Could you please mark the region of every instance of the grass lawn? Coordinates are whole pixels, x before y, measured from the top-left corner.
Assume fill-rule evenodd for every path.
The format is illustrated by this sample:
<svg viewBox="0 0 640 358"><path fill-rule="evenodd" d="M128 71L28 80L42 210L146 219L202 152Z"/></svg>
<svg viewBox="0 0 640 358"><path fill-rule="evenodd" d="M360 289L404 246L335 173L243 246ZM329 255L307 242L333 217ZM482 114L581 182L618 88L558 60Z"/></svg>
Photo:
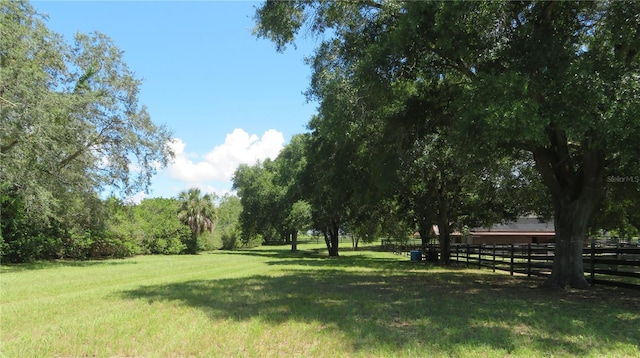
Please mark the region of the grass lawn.
<svg viewBox="0 0 640 358"><path fill-rule="evenodd" d="M541 281L537 278L512 277L507 274L457 268L439 268L388 253L371 251L343 251L340 258L328 258L320 245L302 244L297 254L288 253L288 247L267 247L235 252L214 252L191 256L146 256L120 260L43 263L2 267L0 278L0 357L79 357L83 356L154 357L398 357L434 356L459 357L551 356L640 357L640 291L603 287L588 291L545 291L535 288Z"/></svg>

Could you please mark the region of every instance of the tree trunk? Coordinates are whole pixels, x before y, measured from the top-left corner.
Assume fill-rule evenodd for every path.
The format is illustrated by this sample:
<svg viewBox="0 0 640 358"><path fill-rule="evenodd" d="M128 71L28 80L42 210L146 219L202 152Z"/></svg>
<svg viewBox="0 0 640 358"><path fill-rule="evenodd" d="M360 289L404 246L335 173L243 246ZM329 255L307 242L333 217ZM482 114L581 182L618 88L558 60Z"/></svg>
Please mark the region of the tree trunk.
<svg viewBox="0 0 640 358"><path fill-rule="evenodd" d="M430 231L429 225L424 223L421 223L417 226L419 226L418 232L420 236L421 240L421 245L424 251L428 248L430 236L429 238L429 229Z"/></svg>
<svg viewBox="0 0 640 358"><path fill-rule="evenodd" d="M198 248L198 236L196 233L192 233L191 238L187 244L187 253L190 254L197 254Z"/></svg>
<svg viewBox="0 0 640 358"><path fill-rule="evenodd" d="M297 252L297 242L298 230L293 230L291 233L291 251L293 252Z"/></svg>
<svg viewBox="0 0 640 358"><path fill-rule="evenodd" d="M333 224L332 222L331 241L331 247L329 251L329 256L335 257L339 256L338 252L339 238L339 226L334 222Z"/></svg>
<svg viewBox="0 0 640 358"><path fill-rule="evenodd" d="M328 252L330 257L335 257L339 256L338 252L339 234L339 221L335 219L331 219L331 223L326 230L324 234L325 238L326 246L327 244Z"/></svg>
<svg viewBox="0 0 640 358"><path fill-rule="evenodd" d="M566 285L574 288L587 288L589 285L584 276L583 254L583 248L585 244L588 218L591 211L588 207L577 202L573 202L568 205L561 205L554 214L554 221L556 237L556 245L551 276L547 279L543 286L553 288L564 288Z"/></svg>
<svg viewBox="0 0 640 358"><path fill-rule="evenodd" d="M419 224L419 232L421 239L422 247L423 251L427 253L427 261L434 262L438 261L438 254L436 248L435 250L435 245L432 245L431 240L434 234L435 234L433 230L431 222L423 222Z"/></svg>
<svg viewBox="0 0 640 358"><path fill-rule="evenodd" d="M552 273L543 285L545 287L563 288L567 286L575 288L585 288L590 287L584 276L584 268L582 255L585 242L589 218L594 211L602 191L604 179L604 155L599 151L592 148L591 138L587 137L575 155L571 155L566 137L562 132L555 130L550 130L551 146L538 148L534 152L534 158L539 172L552 197L554 212L555 237L556 245Z"/></svg>
<svg viewBox="0 0 640 358"><path fill-rule="evenodd" d="M448 206L446 197L443 195L439 195L438 204L438 213L437 218L439 231L439 235L440 257L439 261L441 265L448 265L450 262L450 224L448 218Z"/></svg>
<svg viewBox="0 0 640 358"><path fill-rule="evenodd" d="M450 265L450 228L449 223L445 222L444 223L439 220L438 229L439 227L439 240L440 254L439 263L442 265Z"/></svg>
<svg viewBox="0 0 640 358"><path fill-rule="evenodd" d="M354 251L357 251L358 249L360 237L358 235L352 234L351 233L352 249L353 247Z"/></svg>
<svg viewBox="0 0 640 358"><path fill-rule="evenodd" d="M324 231L323 229L323 234L326 246L330 255L331 252L331 245L330 232L331 230L328 226Z"/></svg>

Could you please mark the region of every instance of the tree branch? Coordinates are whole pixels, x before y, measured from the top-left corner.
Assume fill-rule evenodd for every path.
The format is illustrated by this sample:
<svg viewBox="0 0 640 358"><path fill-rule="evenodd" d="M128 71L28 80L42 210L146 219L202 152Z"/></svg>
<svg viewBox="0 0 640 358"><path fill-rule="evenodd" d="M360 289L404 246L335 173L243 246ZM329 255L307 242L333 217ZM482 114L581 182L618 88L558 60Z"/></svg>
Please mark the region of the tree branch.
<svg viewBox="0 0 640 358"><path fill-rule="evenodd" d="M556 163L553 163L553 168L560 178L563 178L567 185L574 191L575 184L575 164L571 157L567 138L563 131L560 130L553 125L550 133L551 139L551 148L555 154L555 158Z"/></svg>
<svg viewBox="0 0 640 358"><path fill-rule="evenodd" d="M472 79L476 77L476 75L461 58L453 59L437 49L432 45L429 50L437 56L444 60L445 64L451 68L459 72L467 77Z"/></svg>
<svg viewBox="0 0 640 358"><path fill-rule="evenodd" d="M100 140L105 132L112 128L109 124L103 128L94 139L90 141L81 148L72 154L66 157L58 163L58 168L61 169L67 165L88 149L97 144L105 143Z"/></svg>
<svg viewBox="0 0 640 358"><path fill-rule="evenodd" d="M1 96L0 95L0 100L2 100L2 101L7 103L13 107L17 107L18 105L18 104L7 99Z"/></svg>
<svg viewBox="0 0 640 358"><path fill-rule="evenodd" d="M553 154L551 150L545 147L538 147L533 150L533 154L537 169L541 175L543 181L550 191L554 198L559 198L562 194L562 189L557 177L556 176L553 167L554 163L553 158Z"/></svg>

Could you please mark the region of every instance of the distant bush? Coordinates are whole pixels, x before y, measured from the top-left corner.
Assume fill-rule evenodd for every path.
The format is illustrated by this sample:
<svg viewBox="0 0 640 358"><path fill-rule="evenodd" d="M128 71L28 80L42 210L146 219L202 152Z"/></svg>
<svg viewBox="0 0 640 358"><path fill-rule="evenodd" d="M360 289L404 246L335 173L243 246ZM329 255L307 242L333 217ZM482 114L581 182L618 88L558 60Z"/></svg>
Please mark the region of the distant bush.
<svg viewBox="0 0 640 358"><path fill-rule="evenodd" d="M112 234L108 234L93 241L89 251L91 259L121 258L133 256L139 253L140 250L138 245L134 241L118 237Z"/></svg>
<svg viewBox="0 0 640 358"><path fill-rule="evenodd" d="M225 250L232 250L240 248L241 242L240 237L240 233L238 229L234 227L229 227L225 231L221 233L222 249Z"/></svg>
<svg viewBox="0 0 640 358"><path fill-rule="evenodd" d="M221 234L216 227L213 233L206 231L198 237L198 251L211 251L221 249L223 245L222 243Z"/></svg>
<svg viewBox="0 0 640 358"><path fill-rule="evenodd" d="M263 236L261 235L257 235L249 237L247 237L240 235L242 243L242 247L247 248L251 248L261 246L265 241ZM275 241L269 241L273 243Z"/></svg>

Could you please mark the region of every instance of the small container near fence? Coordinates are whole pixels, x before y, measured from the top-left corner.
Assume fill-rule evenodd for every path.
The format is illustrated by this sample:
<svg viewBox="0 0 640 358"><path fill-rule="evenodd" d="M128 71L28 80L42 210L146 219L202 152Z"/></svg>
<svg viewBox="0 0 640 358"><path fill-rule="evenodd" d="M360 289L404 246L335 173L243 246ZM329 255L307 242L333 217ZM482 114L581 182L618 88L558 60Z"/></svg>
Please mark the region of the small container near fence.
<svg viewBox="0 0 640 358"><path fill-rule="evenodd" d="M419 250L412 250L410 253L410 257L411 261L421 261L422 259L422 252Z"/></svg>

